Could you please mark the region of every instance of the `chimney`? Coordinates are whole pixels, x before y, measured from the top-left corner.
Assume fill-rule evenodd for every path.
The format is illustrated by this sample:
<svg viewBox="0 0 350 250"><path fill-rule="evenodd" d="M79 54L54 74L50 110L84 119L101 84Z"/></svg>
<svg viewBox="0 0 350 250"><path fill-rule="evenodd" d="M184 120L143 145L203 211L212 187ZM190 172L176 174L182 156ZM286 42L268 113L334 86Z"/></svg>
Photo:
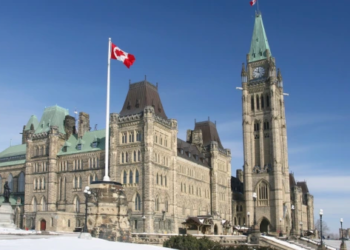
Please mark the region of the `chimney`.
<svg viewBox="0 0 350 250"><path fill-rule="evenodd" d="M66 136L66 140L68 140L71 135L76 133L75 120L76 119L72 116L68 115L67 114L64 121L64 125Z"/></svg>
<svg viewBox="0 0 350 250"><path fill-rule="evenodd" d="M78 136L80 138L82 138L84 134L90 130L90 123L89 114L82 112L80 112L79 115Z"/></svg>

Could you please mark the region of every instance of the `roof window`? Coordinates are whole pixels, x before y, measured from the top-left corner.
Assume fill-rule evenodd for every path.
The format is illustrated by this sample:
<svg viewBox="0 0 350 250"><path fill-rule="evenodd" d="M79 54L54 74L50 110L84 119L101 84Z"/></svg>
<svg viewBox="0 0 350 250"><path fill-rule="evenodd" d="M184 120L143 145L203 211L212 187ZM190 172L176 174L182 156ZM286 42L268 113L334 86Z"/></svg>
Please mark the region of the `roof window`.
<svg viewBox="0 0 350 250"><path fill-rule="evenodd" d="M82 148L82 144L81 143L77 144L77 148L76 146L77 150L81 150Z"/></svg>
<svg viewBox="0 0 350 250"><path fill-rule="evenodd" d="M92 148L96 148L98 144L98 143L99 142L95 141L93 142L92 143Z"/></svg>

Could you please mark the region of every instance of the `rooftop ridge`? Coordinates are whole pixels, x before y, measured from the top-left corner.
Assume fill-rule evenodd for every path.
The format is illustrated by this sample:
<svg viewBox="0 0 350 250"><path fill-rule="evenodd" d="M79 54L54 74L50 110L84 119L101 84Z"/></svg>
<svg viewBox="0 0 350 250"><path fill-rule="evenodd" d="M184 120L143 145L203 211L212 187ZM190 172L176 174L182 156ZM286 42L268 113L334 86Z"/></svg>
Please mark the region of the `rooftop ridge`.
<svg viewBox="0 0 350 250"><path fill-rule="evenodd" d="M154 85L146 80L142 81L129 84L129 89L132 89L137 88L141 85L147 85L151 87L155 90L158 91L158 86Z"/></svg>

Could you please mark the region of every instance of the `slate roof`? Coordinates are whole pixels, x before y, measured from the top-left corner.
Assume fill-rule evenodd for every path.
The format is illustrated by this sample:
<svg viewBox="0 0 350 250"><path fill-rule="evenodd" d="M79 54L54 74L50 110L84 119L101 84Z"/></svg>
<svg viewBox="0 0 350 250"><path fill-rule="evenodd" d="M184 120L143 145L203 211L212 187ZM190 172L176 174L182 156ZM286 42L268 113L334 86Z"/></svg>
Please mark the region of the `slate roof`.
<svg viewBox="0 0 350 250"><path fill-rule="evenodd" d="M105 149L105 134L106 132L104 128L103 130L91 131L89 131L84 134L82 138L78 138L78 134L72 134L58 153L58 156L74 154L90 152L96 151L100 151ZM81 150L78 150L77 145L82 143ZM97 147L92 146L94 141L98 142L97 143ZM63 148L66 146L66 152L64 152Z"/></svg>
<svg viewBox="0 0 350 250"><path fill-rule="evenodd" d="M36 134L49 131L51 125L52 126L57 126L60 133L66 134L65 133L64 124L65 116L69 114L68 110L63 108L56 105L54 106L45 108L44 112L39 123L37 129L36 127L35 134Z"/></svg>
<svg viewBox="0 0 350 250"><path fill-rule="evenodd" d="M220 149L224 149L221 143L221 142L216 126L213 122L209 121L206 121L202 122L196 122L195 125L195 130L202 130L203 144L205 146L209 145L212 141L216 141L218 144Z"/></svg>
<svg viewBox="0 0 350 250"><path fill-rule="evenodd" d="M208 161L200 152L197 148L197 147L182 140L178 138L177 141L177 156L193 162L201 165L207 167L209 167L209 165ZM182 152L181 150L183 150L183 154Z"/></svg>
<svg viewBox="0 0 350 250"><path fill-rule="evenodd" d="M296 186L296 182L294 176L295 175L291 173L289 174L289 178L290 188L291 188Z"/></svg>
<svg viewBox="0 0 350 250"><path fill-rule="evenodd" d="M122 109L120 112L120 116L123 116L135 114L142 112L146 106L153 106L155 111L155 115L162 117L163 119L167 119L158 91L158 86L154 86L154 85L145 80L140 82L134 83L129 85L129 90L127 95Z"/></svg>
<svg viewBox="0 0 350 250"><path fill-rule="evenodd" d="M35 131L35 129L37 129L39 122L36 116L34 115L32 115L27 123L25 127L25 131L26 131L30 130L31 126L32 124L33 126Z"/></svg>

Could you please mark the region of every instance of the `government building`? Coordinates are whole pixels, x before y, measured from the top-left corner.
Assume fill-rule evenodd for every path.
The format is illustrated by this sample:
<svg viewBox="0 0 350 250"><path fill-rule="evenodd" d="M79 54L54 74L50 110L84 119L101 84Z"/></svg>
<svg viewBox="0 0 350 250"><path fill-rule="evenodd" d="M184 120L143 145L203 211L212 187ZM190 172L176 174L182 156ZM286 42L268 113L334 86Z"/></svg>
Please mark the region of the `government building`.
<svg viewBox="0 0 350 250"><path fill-rule="evenodd" d="M179 138L177 120L167 117L157 85L144 81L131 84L120 112L110 114L109 135L109 161L108 166L111 180L122 183L127 198L129 222L133 232L162 233L179 233L186 229L190 232L209 234L230 234L237 230L251 227L255 222L262 232L290 234L306 234L314 230L313 197L309 192L306 182L296 182L288 164L287 133L283 91L283 80L271 52L263 24L261 14L256 14L252 41L246 64L242 68L242 123L244 156L243 169L238 168L234 178L231 173L231 151L222 145L216 124L210 121L196 122L193 128L187 130L186 141ZM0 153L0 195L3 193L3 186L6 180L12 192L10 201L15 211L15 222L21 228L55 231L70 231L83 226L85 207L84 188L94 181L103 179L105 166L105 130L91 130L89 113L80 112L77 121L64 107L52 106L45 109L39 120L35 115L30 117L22 131L22 144L9 147ZM88 227L94 223L91 215L88 220ZM0 204L4 201L1 195Z"/></svg>

